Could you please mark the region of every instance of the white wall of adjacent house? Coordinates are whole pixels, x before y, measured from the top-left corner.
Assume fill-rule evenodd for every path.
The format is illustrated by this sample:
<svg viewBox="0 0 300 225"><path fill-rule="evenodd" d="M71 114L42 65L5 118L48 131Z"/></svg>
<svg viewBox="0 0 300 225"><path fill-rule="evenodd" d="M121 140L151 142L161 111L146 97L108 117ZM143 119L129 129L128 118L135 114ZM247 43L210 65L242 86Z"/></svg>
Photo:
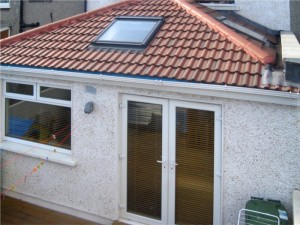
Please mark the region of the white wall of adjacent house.
<svg viewBox="0 0 300 225"><path fill-rule="evenodd" d="M275 30L290 30L290 0L235 0L236 5L238 9L237 13L249 19L269 28Z"/></svg>
<svg viewBox="0 0 300 225"><path fill-rule="evenodd" d="M119 131L121 122L119 105L122 94L129 94L139 96L150 96L156 98L173 99L190 102L205 103L222 106L223 117L222 122L223 129L222 184L223 224L236 224L238 217L238 212L252 196L281 200L291 214L292 210L292 193L294 188L300 186L299 173L299 122L297 118L300 107L250 101L229 99L205 96L205 90L201 95L180 93L134 87L128 87L117 85L107 85L99 83L66 82L46 79L44 75L40 78L29 78L2 74L2 79L23 79L23 81L65 85L71 85L72 89L72 152L71 157L78 162L76 166L64 165L50 160L59 152L50 154L49 159L36 173L26 179L24 177L40 162L39 158L14 153L10 151L3 151L2 162L8 162L2 169L2 188L9 189L12 184L16 184L14 193L30 196L37 200L54 204L111 220L118 219L120 164L119 151L121 136ZM94 111L90 114L85 114L83 110L85 105L89 100L94 102ZM3 105L3 98L0 84L0 95ZM87 87L92 88L93 92L88 91ZM0 109L0 114L5 112Z"/></svg>
<svg viewBox="0 0 300 225"><path fill-rule="evenodd" d="M239 14L270 29L277 30L290 30L290 0L235 0L234 7L227 4L220 6L220 4L213 4L215 9L228 10L234 10ZM94 0L87 0L87 7L88 11L95 9L114 3L121 1L119 0L100 0L102 1Z"/></svg>
<svg viewBox="0 0 300 225"><path fill-rule="evenodd" d="M100 0L102 1L96 0L87 0L87 9L88 11L96 9L102 7L106 6L113 3L119 2L121 0Z"/></svg>

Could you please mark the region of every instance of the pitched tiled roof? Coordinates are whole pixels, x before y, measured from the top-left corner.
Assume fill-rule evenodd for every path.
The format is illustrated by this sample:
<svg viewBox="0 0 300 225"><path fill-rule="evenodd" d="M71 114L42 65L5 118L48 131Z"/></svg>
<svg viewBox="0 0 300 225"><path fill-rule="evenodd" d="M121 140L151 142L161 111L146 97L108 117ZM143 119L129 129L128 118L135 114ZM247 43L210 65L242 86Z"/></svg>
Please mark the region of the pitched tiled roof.
<svg viewBox="0 0 300 225"><path fill-rule="evenodd" d="M18 65L57 69L61 69L118 74L135 76L136 75L206 83L223 84L246 87L261 88L263 64L274 62L274 57L270 54L247 40L208 15L200 8L188 0L142 0L123 1L123 2L76 16L20 34L1 41L1 64ZM126 50L93 50L88 48L92 40L117 16L126 16L161 16L165 17L165 22L155 37L146 49L142 52ZM279 87L271 86L268 88L286 91L296 91L290 87Z"/></svg>

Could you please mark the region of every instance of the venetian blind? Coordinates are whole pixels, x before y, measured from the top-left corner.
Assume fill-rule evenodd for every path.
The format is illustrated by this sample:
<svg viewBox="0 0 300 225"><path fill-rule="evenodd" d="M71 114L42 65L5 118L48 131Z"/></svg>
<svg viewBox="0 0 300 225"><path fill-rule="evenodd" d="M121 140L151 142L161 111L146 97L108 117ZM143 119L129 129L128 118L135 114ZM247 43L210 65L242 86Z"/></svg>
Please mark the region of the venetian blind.
<svg viewBox="0 0 300 225"><path fill-rule="evenodd" d="M6 98L5 105L6 112L5 115L5 134L6 136L19 139L53 146L71 150L71 110L69 107L59 106L35 102Z"/></svg>
<svg viewBox="0 0 300 225"><path fill-rule="evenodd" d="M137 102L130 101L128 104L128 145L127 162L128 160L127 171L127 210L128 212L156 219L161 219L161 164L157 163L157 160L161 160L162 144L162 105Z"/></svg>
<svg viewBox="0 0 300 225"><path fill-rule="evenodd" d="M175 220L176 224L213 224L213 185L214 163L214 112L183 108L176 108L176 158L178 164L176 168L176 193Z"/></svg>

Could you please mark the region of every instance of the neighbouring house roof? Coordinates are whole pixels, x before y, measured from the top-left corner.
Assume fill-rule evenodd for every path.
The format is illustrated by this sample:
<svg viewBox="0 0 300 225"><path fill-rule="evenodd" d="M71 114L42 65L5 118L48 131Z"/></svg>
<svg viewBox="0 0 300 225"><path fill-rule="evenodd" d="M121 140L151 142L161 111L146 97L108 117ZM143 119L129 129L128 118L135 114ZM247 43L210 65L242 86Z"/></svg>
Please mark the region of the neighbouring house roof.
<svg viewBox="0 0 300 225"><path fill-rule="evenodd" d="M281 32L274 30L272 30L262 25L248 19L238 14L234 11L230 10L221 11L217 11L209 8L203 5L199 4L198 6L201 10L215 19L226 25L231 28L237 32L249 41L253 42L259 47L263 50L268 52L275 57L276 51L275 46L279 44L278 38Z"/></svg>
<svg viewBox="0 0 300 225"><path fill-rule="evenodd" d="M1 41L1 56L0 61L2 65L14 65L67 70L126 75L136 77L154 77L160 79L170 79L186 81L237 86L255 88L267 88L262 86L262 76L264 65L276 62L274 54L242 36L215 19L196 3L190 0L128 0L50 24L6 39ZM162 16L166 20L159 31L146 49L142 51L103 49L97 49L89 48L90 44L101 31L110 24L116 16ZM267 89L276 90L298 92L296 87L273 85L268 85Z"/></svg>

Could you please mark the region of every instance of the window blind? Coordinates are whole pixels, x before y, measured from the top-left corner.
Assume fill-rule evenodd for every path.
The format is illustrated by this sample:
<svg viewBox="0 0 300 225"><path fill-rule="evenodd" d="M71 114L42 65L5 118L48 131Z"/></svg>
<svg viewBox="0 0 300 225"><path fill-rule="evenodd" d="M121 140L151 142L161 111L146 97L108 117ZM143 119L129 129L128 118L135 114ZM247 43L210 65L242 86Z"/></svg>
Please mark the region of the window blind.
<svg viewBox="0 0 300 225"><path fill-rule="evenodd" d="M127 156L127 210L128 212L156 219L161 219L161 164L157 163L157 160L161 160L162 146L162 107L161 105L129 101L128 106L128 125L127 129L128 133Z"/></svg>
<svg viewBox="0 0 300 225"><path fill-rule="evenodd" d="M67 149L71 149L71 109L67 107L47 104L7 98L5 101L6 106L5 107L6 111L5 115L6 119L5 124L6 127L5 132L6 136L19 139L53 146Z"/></svg>
<svg viewBox="0 0 300 225"><path fill-rule="evenodd" d="M176 224L213 224L213 185L214 163L214 112L176 107L176 159L178 164L176 168L176 187L175 196L176 200L175 213L175 220Z"/></svg>

